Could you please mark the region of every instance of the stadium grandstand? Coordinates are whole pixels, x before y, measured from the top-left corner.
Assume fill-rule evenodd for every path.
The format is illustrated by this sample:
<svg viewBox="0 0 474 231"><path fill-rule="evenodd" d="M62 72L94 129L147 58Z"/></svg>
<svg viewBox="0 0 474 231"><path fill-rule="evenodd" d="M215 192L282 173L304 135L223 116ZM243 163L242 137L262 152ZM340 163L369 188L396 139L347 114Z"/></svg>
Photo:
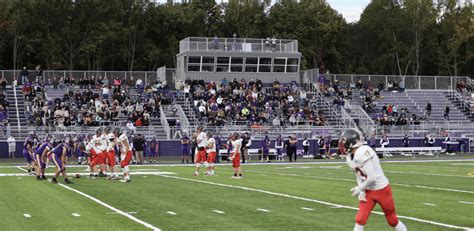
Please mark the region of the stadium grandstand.
<svg viewBox="0 0 474 231"><path fill-rule="evenodd" d="M474 108L472 102L472 81L469 77L357 75L319 73L318 69L300 70L300 55L297 40L273 39L199 38L184 38L180 43L180 51L177 55L177 70L164 67L148 72L78 71L66 71L44 70L41 76L34 76L33 70L26 82L13 81L21 72L4 70L0 71L1 77L11 84L5 84L2 99L1 117L4 122L1 148L7 150L6 140L10 134L21 142L30 131L36 131L39 135L54 134L93 134L98 126L124 127L145 135L149 141L154 138L163 143L162 147L175 147L170 150L159 150L165 156L179 153L179 139L185 134L190 135L198 125L213 131L224 140L227 135L233 132L250 133L253 140L262 140L266 135L273 141L280 135L285 138L294 135L298 137L301 146L302 138L308 138L315 144L321 136L337 141L342 130L348 128L360 128L368 140L374 136L378 141L384 134L392 139L391 147L402 146L403 137L408 136L416 146L426 146L425 137L431 133L437 138L436 145L443 146L443 141L448 134L458 150L468 151L473 149ZM318 145L313 145L314 149L311 153L316 156ZM254 142L253 146L258 149L261 142Z"/></svg>

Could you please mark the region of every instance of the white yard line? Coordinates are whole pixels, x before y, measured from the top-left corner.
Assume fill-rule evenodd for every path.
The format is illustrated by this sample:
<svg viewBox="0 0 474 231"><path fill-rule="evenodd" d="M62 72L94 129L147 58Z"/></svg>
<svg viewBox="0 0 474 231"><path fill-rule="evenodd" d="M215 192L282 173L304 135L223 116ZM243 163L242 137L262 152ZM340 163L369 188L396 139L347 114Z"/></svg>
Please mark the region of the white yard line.
<svg viewBox="0 0 474 231"><path fill-rule="evenodd" d="M259 211L266 212L270 212L270 210L260 208L256 209Z"/></svg>
<svg viewBox="0 0 474 231"><path fill-rule="evenodd" d="M320 176L303 175L288 173L275 173L260 171L246 170L246 172L249 172L263 174L276 175L287 176L291 176L307 178L323 179L332 180L345 181L352 182L356 182L356 180L343 178L326 177ZM445 188L433 187L429 186L417 185L412 185L396 183L391 182L390 184L393 185L397 186L410 187L426 189L444 191L446 191L464 193L474 194L474 191Z"/></svg>
<svg viewBox="0 0 474 231"><path fill-rule="evenodd" d="M220 214L225 214L225 212L218 210L213 210L213 212Z"/></svg>
<svg viewBox="0 0 474 231"><path fill-rule="evenodd" d="M16 168L22 171L27 172L29 172L27 170L19 166L16 166Z"/></svg>
<svg viewBox="0 0 474 231"><path fill-rule="evenodd" d="M329 206L348 209L353 210L358 210L358 208L350 206L342 205L324 201L313 199L296 196L264 190L252 188L241 186L231 185L200 180L180 177L167 175L159 175L159 176L167 178L175 179L194 182L201 183L218 186L230 188L242 189L243 190L262 193L277 196L293 199L305 201L312 202ZM474 228L471 228L454 225L433 221L406 216L397 215L399 218L403 218L405 219L419 222L438 226L447 228L468 230ZM372 213L380 215L385 215L381 212L373 211Z"/></svg>
<svg viewBox="0 0 474 231"><path fill-rule="evenodd" d="M327 162L280 162L270 163L248 162L244 164L248 166L253 166L253 165L257 166L259 165L266 166L277 165L275 166L284 165L323 165L346 164L345 160L337 160L339 161ZM444 162L465 162L474 161L474 158L467 158L463 159L439 160L381 160L382 163L421 163ZM147 167L186 167L195 166L195 164L149 164L147 165L141 165L140 168ZM214 165L221 166L228 166L233 164L231 163L217 163ZM76 167L86 167L83 165L68 165L69 168ZM0 168L14 168L17 166L0 166ZM22 167L25 165L20 165L18 166ZM136 165L132 165L133 168Z"/></svg>
<svg viewBox="0 0 474 231"><path fill-rule="evenodd" d="M443 174L427 173L413 172L415 171L410 172L398 171L385 170L383 171L387 173L400 174L418 175L433 176L450 177L470 178L473 179L474 179L474 177L472 176L453 175L447 174Z"/></svg>
<svg viewBox="0 0 474 231"><path fill-rule="evenodd" d="M80 217L81 215L77 213L72 213L72 216L76 217Z"/></svg>
<svg viewBox="0 0 474 231"><path fill-rule="evenodd" d="M172 215L176 215L178 214L172 211L167 211L168 214Z"/></svg>
<svg viewBox="0 0 474 231"><path fill-rule="evenodd" d="M428 203L422 203L423 205L432 206L436 206L436 204Z"/></svg>
<svg viewBox="0 0 474 231"><path fill-rule="evenodd" d="M29 214L24 214L22 215L26 218L31 218L31 215Z"/></svg>
<svg viewBox="0 0 474 231"><path fill-rule="evenodd" d="M474 202L458 201L460 202L458 203L467 204L474 205Z"/></svg>
<svg viewBox="0 0 474 231"><path fill-rule="evenodd" d="M87 194L75 189L61 183L57 184L61 186L64 188L79 194L113 211L119 214L124 216L129 219L146 227L155 231L160 231L160 229L150 224L135 217L120 210L93 197Z"/></svg>
<svg viewBox="0 0 474 231"><path fill-rule="evenodd" d="M302 207L301 209L309 211L314 211L314 209L305 207Z"/></svg>

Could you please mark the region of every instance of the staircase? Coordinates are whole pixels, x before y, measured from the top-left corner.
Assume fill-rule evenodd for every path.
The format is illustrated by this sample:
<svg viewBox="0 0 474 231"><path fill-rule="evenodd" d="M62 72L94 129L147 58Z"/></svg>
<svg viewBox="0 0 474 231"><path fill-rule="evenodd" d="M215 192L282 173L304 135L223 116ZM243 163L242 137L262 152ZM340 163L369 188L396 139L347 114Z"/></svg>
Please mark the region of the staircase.
<svg viewBox="0 0 474 231"><path fill-rule="evenodd" d="M16 89L18 104L18 118L17 115L17 106L15 102L14 88L8 88L5 90L6 98L9 104L7 108L11 129L11 133L15 138L18 141L25 139L28 134L27 125L28 123L25 111L25 103L24 98L21 87L17 85Z"/></svg>

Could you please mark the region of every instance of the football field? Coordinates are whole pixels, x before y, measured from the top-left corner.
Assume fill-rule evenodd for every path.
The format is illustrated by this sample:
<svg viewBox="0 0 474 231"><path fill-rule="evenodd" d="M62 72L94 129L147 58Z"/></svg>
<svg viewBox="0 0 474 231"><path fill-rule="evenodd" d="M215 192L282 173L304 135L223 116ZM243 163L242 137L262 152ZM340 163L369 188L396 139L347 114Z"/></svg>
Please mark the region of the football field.
<svg viewBox="0 0 474 231"><path fill-rule="evenodd" d="M352 230L358 205L357 199L350 196L350 188L356 185L354 174L345 163L328 162L294 164L243 164L244 179L230 179L233 169L227 164L216 166L216 176L192 176L195 167L188 165L154 165L132 166L132 183L126 183L102 178L94 179L83 175L71 185L63 184L62 176L57 179L60 184L55 185L48 181L37 181L34 177L26 175L24 166L9 164L0 165L0 230L207 230ZM474 228L474 160L468 159L455 161L384 162L382 166L391 184L399 217L407 226L408 230L468 230ZM380 209L377 205L366 226L366 230L393 230L387 224ZM72 166L67 168L69 173L87 174L85 166ZM48 172L52 172L54 168L48 168Z"/></svg>

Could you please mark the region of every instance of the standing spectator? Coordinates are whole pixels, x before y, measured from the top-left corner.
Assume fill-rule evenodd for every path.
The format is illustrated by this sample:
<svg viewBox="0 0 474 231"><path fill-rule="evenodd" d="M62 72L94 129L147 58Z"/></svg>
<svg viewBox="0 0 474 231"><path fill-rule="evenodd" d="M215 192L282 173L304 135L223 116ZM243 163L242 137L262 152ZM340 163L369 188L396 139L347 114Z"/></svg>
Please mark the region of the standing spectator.
<svg viewBox="0 0 474 231"><path fill-rule="evenodd" d="M323 136L320 136L318 139L319 154L321 157L322 158L324 154L324 147L325 141ZM316 160L316 155L314 157Z"/></svg>
<svg viewBox="0 0 474 231"><path fill-rule="evenodd" d="M283 139L282 138L280 134L277 139L275 141L275 147L277 154L277 160L282 161L283 161L282 150L282 149L284 145Z"/></svg>
<svg viewBox="0 0 474 231"><path fill-rule="evenodd" d="M38 83L42 80L43 71L40 66L39 64L37 67L36 65L35 72L35 82Z"/></svg>
<svg viewBox="0 0 474 231"><path fill-rule="evenodd" d="M178 135L180 140L182 138L182 134L180 120L178 119L176 119L175 127L175 131L173 139L177 139Z"/></svg>
<svg viewBox="0 0 474 231"><path fill-rule="evenodd" d="M382 148L384 148L388 147L388 146L390 142L387 136L388 135L383 135L383 136L380 140L380 144ZM384 156L391 157L392 155L388 153L388 152L384 150L383 153Z"/></svg>
<svg viewBox="0 0 474 231"><path fill-rule="evenodd" d="M6 87L8 83L6 79L3 77L2 78L0 81L1 85L3 91L5 91Z"/></svg>
<svg viewBox="0 0 474 231"><path fill-rule="evenodd" d="M249 133L247 131L244 136L242 138L241 150L240 150L243 156L242 159L242 163L245 163L248 159L248 150L251 146L251 138ZM228 151L230 151L229 148Z"/></svg>
<svg viewBox="0 0 474 231"><path fill-rule="evenodd" d="M372 134L370 140L369 138L369 143L368 143L371 148L375 148L376 144L376 139L374 134Z"/></svg>
<svg viewBox="0 0 474 231"><path fill-rule="evenodd" d="M149 148L150 152L148 154L149 159L149 163L156 163L156 161L158 150L158 143L155 137L154 137L150 140L149 144Z"/></svg>
<svg viewBox="0 0 474 231"><path fill-rule="evenodd" d="M135 153L137 161L137 164L143 164L144 159L143 161L144 156L143 153L145 146L145 142L146 142L143 136L144 135L138 134L136 135L133 141L133 145L135 149Z"/></svg>
<svg viewBox="0 0 474 231"><path fill-rule="evenodd" d="M189 145L190 147L190 140L187 135L186 132L183 137L181 139L182 149L181 147L182 154L182 158L181 156L182 162L183 165L184 163L185 159L187 164L188 162L189 164L189 160L188 158L190 150Z"/></svg>
<svg viewBox="0 0 474 231"><path fill-rule="evenodd" d="M449 117L450 109L448 104L447 103L444 111L444 116L445 120L449 121Z"/></svg>
<svg viewBox="0 0 474 231"><path fill-rule="evenodd" d="M433 147L436 141L433 135L431 134L430 134L428 139L427 142L429 147ZM433 156L433 154L431 150L430 150L428 154L426 155Z"/></svg>
<svg viewBox="0 0 474 231"><path fill-rule="evenodd" d="M430 101L427 102L426 111L426 115L429 120L431 117L432 106L430 102Z"/></svg>
<svg viewBox="0 0 474 231"><path fill-rule="evenodd" d="M326 159L330 159L331 143L332 140L331 135L328 135L325 139L325 144L324 142L325 148L324 146L325 150L325 157Z"/></svg>
<svg viewBox="0 0 474 231"><path fill-rule="evenodd" d="M304 153L303 155L306 156L308 156L309 147L310 145L308 138L304 138L303 142L302 142Z"/></svg>
<svg viewBox="0 0 474 231"><path fill-rule="evenodd" d="M264 160L268 162L269 162L269 150L271 142L271 141L267 134L262 142L262 151L261 162L263 162Z"/></svg>
<svg viewBox="0 0 474 231"><path fill-rule="evenodd" d="M297 139L296 134L292 134L294 135L290 136L290 147L291 153L289 159L290 157L290 162L292 162L292 158L294 158L295 163L297 160L297 144L298 140Z"/></svg>
<svg viewBox="0 0 474 231"><path fill-rule="evenodd" d="M16 148L16 141L15 139L11 134L7 140L9 151L9 158L15 158Z"/></svg>
<svg viewBox="0 0 474 231"><path fill-rule="evenodd" d="M7 121L6 125L5 134L6 137L10 137L11 131L11 126L9 122Z"/></svg>
<svg viewBox="0 0 474 231"><path fill-rule="evenodd" d="M449 133L448 133L445 138L444 144L445 142L446 146L446 155L450 155L455 153L452 153L451 146L451 139Z"/></svg>
<svg viewBox="0 0 474 231"><path fill-rule="evenodd" d="M20 74L21 75L22 85L25 85L28 81L28 75L29 73L27 69L26 70L26 66L24 66Z"/></svg>
<svg viewBox="0 0 474 231"><path fill-rule="evenodd" d="M407 134L406 133L403 139L403 147L409 147L409 138Z"/></svg>

